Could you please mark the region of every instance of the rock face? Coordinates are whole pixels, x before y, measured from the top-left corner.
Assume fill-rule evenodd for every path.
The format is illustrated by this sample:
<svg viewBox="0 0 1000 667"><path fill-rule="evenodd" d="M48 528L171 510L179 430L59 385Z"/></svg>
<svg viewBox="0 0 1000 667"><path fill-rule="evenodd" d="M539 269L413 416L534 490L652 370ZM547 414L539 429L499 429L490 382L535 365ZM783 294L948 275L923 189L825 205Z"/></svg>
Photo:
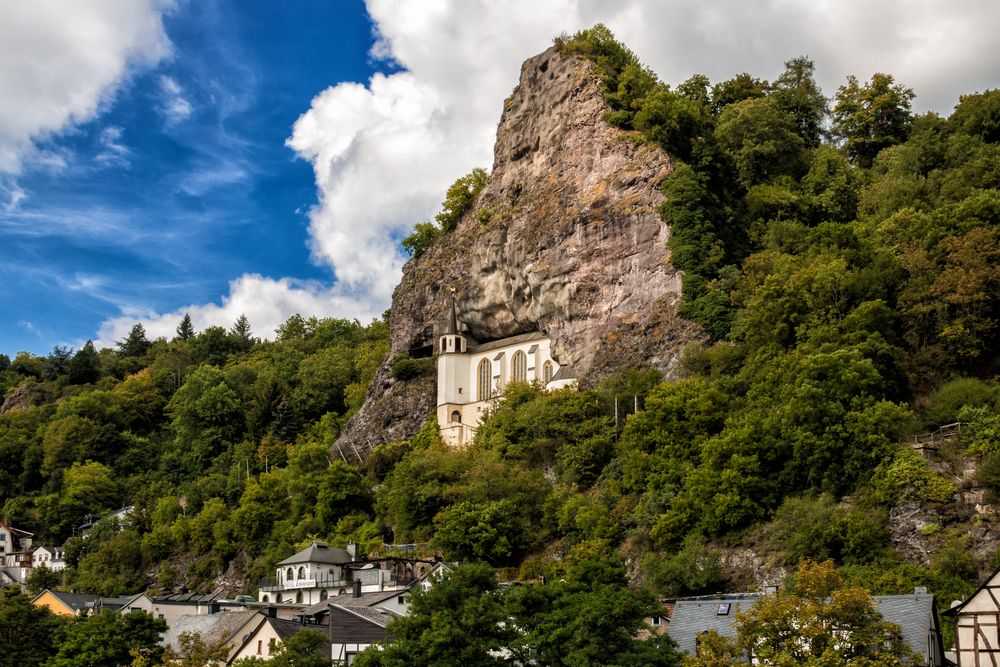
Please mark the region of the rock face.
<svg viewBox="0 0 1000 667"><path fill-rule="evenodd" d="M506 103L498 130L492 174L476 203L453 230L405 266L403 277L394 294L391 312L391 353L373 382L365 405L346 427L338 443L342 450L412 436L434 407L433 380L404 383L391 378L389 359L433 345L445 325L452 289L457 297L459 319L469 335L481 342L538 330L550 336L559 365L570 366L582 384L616 370L646 366L673 373L682 346L703 336L698 327L675 316L681 290L680 274L669 262L667 243L670 233L657 214L664 197L657 188L672 167L666 153L606 124L599 77L591 62L578 57L563 57L551 48L523 63L519 84Z"/></svg>

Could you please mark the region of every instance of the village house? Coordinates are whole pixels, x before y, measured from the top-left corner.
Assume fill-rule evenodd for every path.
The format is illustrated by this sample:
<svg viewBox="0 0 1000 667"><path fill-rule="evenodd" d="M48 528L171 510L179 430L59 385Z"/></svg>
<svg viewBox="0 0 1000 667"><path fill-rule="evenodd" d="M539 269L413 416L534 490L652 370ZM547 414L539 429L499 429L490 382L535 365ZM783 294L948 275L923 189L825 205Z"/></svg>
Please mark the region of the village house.
<svg viewBox="0 0 1000 667"><path fill-rule="evenodd" d="M32 561L32 567L35 568L42 566L46 567L54 572L60 572L65 569L66 565L64 558L65 550L60 547L52 547L38 546L31 551Z"/></svg>
<svg viewBox="0 0 1000 667"><path fill-rule="evenodd" d="M692 655L696 654L700 635L713 630L723 637L735 638L737 634L735 622L738 614L746 611L763 596L762 592L676 600L666 631L677 644L678 650ZM885 620L900 626L904 642L921 658L925 667L944 667L949 664L945 658L934 596L927 593L925 588L919 587L911 595L872 596L878 609Z"/></svg>
<svg viewBox="0 0 1000 667"><path fill-rule="evenodd" d="M377 563L360 560L357 553L357 545L349 544L347 549L332 547L322 542L314 541L306 548L278 563L274 579L264 581L259 587L258 600L263 603L292 604L303 606L314 604L335 596L348 594L357 583L363 592L376 592L396 587L391 570L380 567Z"/></svg>
<svg viewBox="0 0 1000 667"><path fill-rule="evenodd" d="M32 570L32 560L31 551L33 534L13 527L5 520L0 520L0 563L0 584L15 584L23 586Z"/></svg>
<svg viewBox="0 0 1000 667"><path fill-rule="evenodd" d="M1000 667L1000 570L996 570L965 600L954 604L951 608L944 612L944 616L955 619L955 655L958 667Z"/></svg>
<svg viewBox="0 0 1000 667"><path fill-rule="evenodd" d="M501 394L505 384L514 381L537 383L548 390L573 386L576 380L568 367L561 367L551 354L551 340L543 333L537 331L479 344L464 333L460 333L454 300L452 301L450 314L444 334L439 338L437 350L437 418L442 439L450 445L460 446L472 440L478 426L487 412L493 399Z"/></svg>

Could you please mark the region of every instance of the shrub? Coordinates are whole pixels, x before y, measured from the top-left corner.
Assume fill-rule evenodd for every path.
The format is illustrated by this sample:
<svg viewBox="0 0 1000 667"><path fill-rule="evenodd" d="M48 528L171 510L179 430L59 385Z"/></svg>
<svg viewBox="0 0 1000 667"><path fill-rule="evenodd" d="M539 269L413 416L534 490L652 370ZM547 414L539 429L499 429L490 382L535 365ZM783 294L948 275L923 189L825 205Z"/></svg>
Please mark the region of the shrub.
<svg viewBox="0 0 1000 667"><path fill-rule="evenodd" d="M440 236L442 229L430 222L423 222L416 225L413 232L401 241L401 246L411 257L416 258L423 254L435 241Z"/></svg>
<svg viewBox="0 0 1000 667"><path fill-rule="evenodd" d="M391 373L394 378L400 380L409 380L417 377L430 370L432 359L414 359L404 356L399 356L391 364Z"/></svg>
<svg viewBox="0 0 1000 667"><path fill-rule="evenodd" d="M993 399L991 387L980 380L973 378L962 377L943 384L930 398L930 404L923 416L923 420L926 427L931 429L958 420L961 409L966 406L979 407L989 405Z"/></svg>
<svg viewBox="0 0 1000 667"><path fill-rule="evenodd" d="M943 476L931 470L924 459L917 453L908 448L901 448L892 459L878 467L872 481L879 499L890 504L897 504L908 501L948 502L955 494L955 486Z"/></svg>

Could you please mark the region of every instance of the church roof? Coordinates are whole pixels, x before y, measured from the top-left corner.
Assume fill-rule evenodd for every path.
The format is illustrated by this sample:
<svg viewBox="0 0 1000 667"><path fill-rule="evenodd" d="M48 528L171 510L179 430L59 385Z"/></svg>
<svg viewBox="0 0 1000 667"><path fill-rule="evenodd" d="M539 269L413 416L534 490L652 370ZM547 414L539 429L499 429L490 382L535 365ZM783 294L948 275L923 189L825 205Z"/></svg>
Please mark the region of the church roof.
<svg viewBox="0 0 1000 667"><path fill-rule="evenodd" d="M470 346L468 351L471 353L479 353L536 340L548 338L543 332L538 331L534 331L484 343L474 346Z"/></svg>
<svg viewBox="0 0 1000 667"><path fill-rule="evenodd" d="M281 566L303 563L318 563L341 564L353 562L354 558L343 548L329 547L326 543L313 541L310 546L291 556L281 561L276 565Z"/></svg>
<svg viewBox="0 0 1000 667"><path fill-rule="evenodd" d="M562 380L576 379L576 376L571 367L567 365L562 365L558 370L553 377L551 381Z"/></svg>

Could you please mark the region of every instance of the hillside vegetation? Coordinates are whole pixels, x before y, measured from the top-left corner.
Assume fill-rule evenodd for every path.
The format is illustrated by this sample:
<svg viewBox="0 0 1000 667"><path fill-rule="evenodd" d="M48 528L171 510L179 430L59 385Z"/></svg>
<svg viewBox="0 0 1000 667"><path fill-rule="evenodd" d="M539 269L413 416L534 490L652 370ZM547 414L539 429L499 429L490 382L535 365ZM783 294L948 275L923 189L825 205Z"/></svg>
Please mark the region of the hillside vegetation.
<svg viewBox="0 0 1000 667"><path fill-rule="evenodd" d="M579 563L613 555L626 561L632 581L661 596L755 587L759 568L780 572L806 557L834 560L846 582L890 594L926 584L945 603L971 589L982 567L996 563L994 516L964 505L948 465L975 462L980 487L1000 492L1000 392L996 389L1000 304L1000 90L965 96L949 118L911 113L912 92L885 74L845 82L830 103L817 86L809 59L794 58L772 83L746 74L714 84L700 74L673 88L661 82L602 27L556 40L561 52L589 57L600 71L609 108L607 122L630 131L630 140L657 143L675 158L661 217L671 228L670 261L685 271L682 316L702 324L711 342L687 349L680 380L663 381L655 372L639 370L604 379L590 390L547 393L528 385L509 385L470 447L454 451L439 444L433 419L412 441L381 444L363 463L330 447L346 417L361 404L372 375L388 350L386 324L291 318L272 343L253 339L246 321L197 333L182 322L173 341L147 341L140 326L114 350L56 350L46 358L22 354L0 366L7 410L0 417L0 489L7 519L49 543L69 539L67 585L106 594L183 584L207 587L225 574L246 590L307 538L358 542L371 552L385 542L413 543L451 559L482 561L512 577L563 576ZM905 558L894 546L891 515L906 504L940 519L921 528L927 557ZM908 437L960 420L968 425L933 466L903 443ZM102 523L85 542L72 535L87 514L100 514L127 504L136 508L123 526ZM450 237L446 216L403 244L416 254ZM739 553L750 554L751 565L733 563ZM472 175L453 187L469 193ZM413 364L407 375L429 372Z"/></svg>

